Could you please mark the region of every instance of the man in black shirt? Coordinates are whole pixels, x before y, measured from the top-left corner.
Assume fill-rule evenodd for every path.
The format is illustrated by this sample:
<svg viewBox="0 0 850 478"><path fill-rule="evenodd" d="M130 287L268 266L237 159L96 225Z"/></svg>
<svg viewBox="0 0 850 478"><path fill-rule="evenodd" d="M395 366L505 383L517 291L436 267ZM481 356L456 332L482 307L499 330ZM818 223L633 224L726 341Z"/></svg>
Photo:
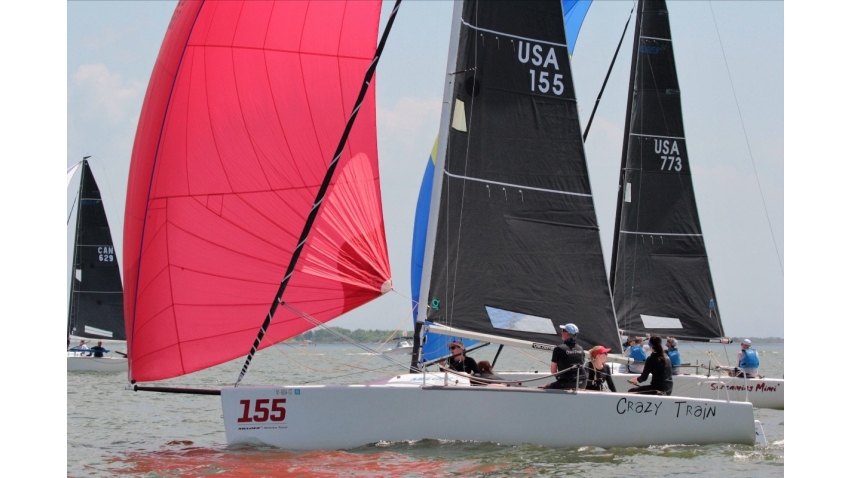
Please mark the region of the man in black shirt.
<svg viewBox="0 0 850 478"><path fill-rule="evenodd" d="M473 358L465 356L465 348L463 342L460 340L455 340L448 345L452 355L447 366L445 361L439 363L441 367L447 367L452 370L459 372L464 372L471 375L479 373L479 369L477 363Z"/></svg>
<svg viewBox="0 0 850 478"><path fill-rule="evenodd" d="M554 389L584 389L586 385L586 374L583 366L585 355L582 347L576 343L576 336L579 331L577 326L571 323L560 326L564 343L556 347L553 352L550 368L552 374L565 370L569 370L559 375L556 382L547 385L543 388Z"/></svg>
<svg viewBox="0 0 850 478"><path fill-rule="evenodd" d="M103 357L104 352L108 352L106 351L108 350L103 347L102 346L102 342L98 342L98 344L90 349L94 353L94 357Z"/></svg>

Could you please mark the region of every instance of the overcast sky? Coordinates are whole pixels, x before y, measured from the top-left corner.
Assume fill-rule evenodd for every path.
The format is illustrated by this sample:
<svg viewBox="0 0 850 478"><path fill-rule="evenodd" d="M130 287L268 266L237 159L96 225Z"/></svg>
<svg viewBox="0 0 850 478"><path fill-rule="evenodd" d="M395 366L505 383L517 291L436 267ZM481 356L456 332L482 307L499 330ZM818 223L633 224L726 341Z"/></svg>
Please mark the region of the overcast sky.
<svg viewBox="0 0 850 478"><path fill-rule="evenodd" d="M674 46L682 93L685 128L698 205L718 301L727 336L784 336L784 71L784 3L776 1L668 1ZM128 169L137 121L150 73L176 1L72 1L67 3L67 131L66 168L88 154L104 198L116 247L122 252L123 213ZM347 328L409 329L409 272L412 219L422 173L438 129L451 15L451 2L404 1L377 72L378 137L386 227L395 292L330 323ZM612 242L632 34L630 29L593 123L586 150L602 244L607 263ZM582 122L586 123L633 3L626 1L596 1L590 9L574 51L572 66ZM63 168L52 159L31 173ZM392 3L385 3L385 17ZM67 290L67 258L64 281Z"/></svg>

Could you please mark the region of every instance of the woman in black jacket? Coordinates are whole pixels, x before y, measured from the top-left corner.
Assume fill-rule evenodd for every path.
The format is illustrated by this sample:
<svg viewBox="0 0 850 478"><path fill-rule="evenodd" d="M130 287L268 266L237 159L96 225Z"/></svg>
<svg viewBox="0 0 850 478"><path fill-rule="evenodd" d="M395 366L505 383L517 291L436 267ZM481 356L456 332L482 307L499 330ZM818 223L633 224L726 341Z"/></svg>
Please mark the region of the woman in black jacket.
<svg viewBox="0 0 850 478"><path fill-rule="evenodd" d="M628 393L671 395L673 390L672 367L670 360L663 351L661 338L657 336L652 336L649 341L652 349L652 353L646 361L643 371L640 376L629 380L629 383L635 385L646 380L651 373L652 377L649 385L638 386L629 390Z"/></svg>

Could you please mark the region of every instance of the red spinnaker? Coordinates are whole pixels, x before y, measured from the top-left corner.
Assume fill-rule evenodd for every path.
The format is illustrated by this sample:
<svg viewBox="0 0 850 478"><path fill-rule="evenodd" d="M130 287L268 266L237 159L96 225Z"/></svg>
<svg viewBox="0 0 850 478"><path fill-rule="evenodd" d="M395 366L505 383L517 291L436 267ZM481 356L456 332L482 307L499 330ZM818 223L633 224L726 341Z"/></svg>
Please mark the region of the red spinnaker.
<svg viewBox="0 0 850 478"><path fill-rule="evenodd" d="M272 303L375 52L381 4L379 0L319 1L205 1L180 1L169 25L148 87L137 130L129 174L124 233L124 289L131 381L153 381L186 374L246 355ZM374 89L373 82L349 137L333 182L282 300L321 321L328 321L382 294L390 277L379 186ZM260 348L264 348L315 327L286 308L279 308Z"/></svg>

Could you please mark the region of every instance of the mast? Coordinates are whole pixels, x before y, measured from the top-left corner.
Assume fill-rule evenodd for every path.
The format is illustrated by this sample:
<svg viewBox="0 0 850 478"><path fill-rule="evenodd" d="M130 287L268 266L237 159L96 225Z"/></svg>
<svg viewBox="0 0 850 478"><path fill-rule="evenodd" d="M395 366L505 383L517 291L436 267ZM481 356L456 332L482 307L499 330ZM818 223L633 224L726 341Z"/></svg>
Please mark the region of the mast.
<svg viewBox="0 0 850 478"><path fill-rule="evenodd" d="M84 182L84 178L89 168L87 159L91 156L84 156L81 162L80 173L80 179L76 195L80 198L77 202L77 214L75 224L73 254L73 258L70 281L71 281L66 331L69 338L71 334L72 318L76 316L77 301L74 300L74 294L76 287L76 273L80 258L79 247L80 231L82 191Z"/></svg>
<svg viewBox="0 0 850 478"><path fill-rule="evenodd" d="M428 305L428 293L430 289L430 281L439 212L444 170L448 141L455 81L459 39L464 1L455 1L453 12L446 71L446 77L438 138L437 155L435 162L427 229L420 290L417 319L414 332L414 346L411 356L411 371L418 367L422 344L422 326L427 316Z"/></svg>
<svg viewBox="0 0 850 478"><path fill-rule="evenodd" d="M636 62L632 60L629 81L629 92L625 117L624 134L623 138L617 202L617 207L615 219L615 225L610 265L610 278L609 282L613 294L616 286L615 282L618 247L620 234L622 209L623 201L624 172L626 165L630 134L631 118L634 96ZM640 33L642 21L644 0L638 0L635 22L634 37L632 55L632 59L636 58L638 53ZM622 326L619 316L617 314L618 325Z"/></svg>

